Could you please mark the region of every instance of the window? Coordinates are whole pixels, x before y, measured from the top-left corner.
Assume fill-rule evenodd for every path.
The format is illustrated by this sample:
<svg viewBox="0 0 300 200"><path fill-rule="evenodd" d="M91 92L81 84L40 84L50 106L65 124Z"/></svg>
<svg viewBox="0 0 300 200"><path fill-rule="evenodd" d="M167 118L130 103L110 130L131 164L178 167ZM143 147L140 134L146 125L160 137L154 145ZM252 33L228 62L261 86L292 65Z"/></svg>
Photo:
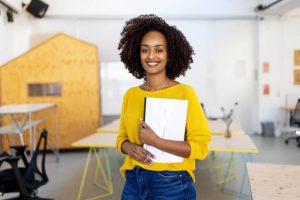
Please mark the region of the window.
<svg viewBox="0 0 300 200"><path fill-rule="evenodd" d="M62 95L61 88L61 83L31 83L29 84L28 85L28 96L32 97L45 96L60 96Z"/></svg>

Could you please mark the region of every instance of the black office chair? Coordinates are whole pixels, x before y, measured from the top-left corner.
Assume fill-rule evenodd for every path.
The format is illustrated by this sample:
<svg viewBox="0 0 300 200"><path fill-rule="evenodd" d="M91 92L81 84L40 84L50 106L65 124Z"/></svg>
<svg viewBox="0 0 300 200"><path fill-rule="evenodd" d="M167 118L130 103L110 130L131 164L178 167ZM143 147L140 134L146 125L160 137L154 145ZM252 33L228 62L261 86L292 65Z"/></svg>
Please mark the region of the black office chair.
<svg viewBox="0 0 300 200"><path fill-rule="evenodd" d="M298 99L297 103L294 110L290 113L290 123L289 123L291 127L295 127L295 129L299 129L300 127L300 99ZM294 134L296 135L286 138L285 143L288 144L289 140L294 140L294 138L297 142L297 146L300 147L300 135Z"/></svg>
<svg viewBox="0 0 300 200"><path fill-rule="evenodd" d="M16 156L12 156L6 153L0 158L0 169L3 162L7 162L11 168L0 170L0 191L2 195L6 193L19 192L19 196L11 199L28 200L46 200L45 198L41 198L37 196L37 189L48 182L48 177L46 173L45 166L46 153L47 139L47 131L43 130L38 141L36 148L29 163L26 156L26 146L12 146L10 147L16 150ZM41 165L41 171L38 167L37 159L38 157L39 149L42 143L42 139L43 141ZM18 166L18 163L20 159L24 162L22 167Z"/></svg>

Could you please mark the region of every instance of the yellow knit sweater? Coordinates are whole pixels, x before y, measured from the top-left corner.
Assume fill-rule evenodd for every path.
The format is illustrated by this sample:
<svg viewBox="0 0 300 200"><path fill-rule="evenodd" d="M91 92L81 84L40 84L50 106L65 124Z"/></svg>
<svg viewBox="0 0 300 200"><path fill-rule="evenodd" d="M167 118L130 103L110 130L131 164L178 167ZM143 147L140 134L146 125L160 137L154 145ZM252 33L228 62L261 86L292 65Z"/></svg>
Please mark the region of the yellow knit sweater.
<svg viewBox="0 0 300 200"><path fill-rule="evenodd" d="M116 141L117 149L121 154L121 144L126 140L136 144L141 144L138 138L138 128L140 124L140 119L143 118L144 108L144 97L149 97L164 98L188 100L188 108L186 126L185 140L190 144L191 150L190 156L184 159L183 163L154 163L150 166L133 159L127 155L123 164L120 170L123 176L126 172L124 171L133 169L136 165L148 170L157 171L167 170L172 171L177 171L186 170L191 176L195 180L193 172L195 169L195 159L204 160L208 153L208 145L211 139L211 135L207 121L196 94L192 87L185 84L178 84L171 87L157 91L145 91L138 87L134 87L128 90L124 96L121 113L120 120L119 134Z"/></svg>

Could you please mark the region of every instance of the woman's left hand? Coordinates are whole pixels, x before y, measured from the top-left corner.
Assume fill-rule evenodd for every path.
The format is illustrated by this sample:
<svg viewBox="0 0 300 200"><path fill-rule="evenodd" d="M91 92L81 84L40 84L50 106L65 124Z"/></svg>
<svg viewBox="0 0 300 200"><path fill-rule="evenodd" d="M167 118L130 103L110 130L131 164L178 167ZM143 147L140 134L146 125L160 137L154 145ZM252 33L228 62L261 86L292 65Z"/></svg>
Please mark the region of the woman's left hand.
<svg viewBox="0 0 300 200"><path fill-rule="evenodd" d="M145 123L141 118L140 123L141 123L139 129L138 136L140 141L145 144L153 146L155 146L156 142L160 139L156 134L151 128L150 126Z"/></svg>

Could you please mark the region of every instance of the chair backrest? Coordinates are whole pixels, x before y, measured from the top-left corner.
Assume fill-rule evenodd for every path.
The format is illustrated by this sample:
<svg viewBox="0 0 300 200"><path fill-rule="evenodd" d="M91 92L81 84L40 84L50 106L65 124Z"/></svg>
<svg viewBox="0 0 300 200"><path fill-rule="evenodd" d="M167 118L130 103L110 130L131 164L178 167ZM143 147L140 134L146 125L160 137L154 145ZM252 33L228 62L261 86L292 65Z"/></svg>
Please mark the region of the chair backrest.
<svg viewBox="0 0 300 200"><path fill-rule="evenodd" d="M26 187L31 190L34 190L42 185L46 184L49 180L47 174L46 175L45 162L46 158L47 138L47 131L44 129L41 133L40 137L36 146L36 148L33 154L28 166L24 175L25 180L27 184ZM41 165L40 163L41 170L39 169L37 161L38 161L39 150L42 143L43 141L42 152L42 156Z"/></svg>
<svg viewBox="0 0 300 200"><path fill-rule="evenodd" d="M300 114L300 100L299 98L295 107L295 111L293 112L298 112L296 113Z"/></svg>
<svg viewBox="0 0 300 200"><path fill-rule="evenodd" d="M46 153L47 143L47 131L43 130L40 136L34 152L29 162L28 161L25 155L25 146L21 146L17 147L17 146L11 147L15 149L20 152L18 156L4 155L0 160L0 167L2 162L8 162L11 168L7 168L0 171L0 191L2 194L7 193L16 192L20 192L20 196L19 199L26 199L31 196L36 194L36 189L48 182L48 177L46 173L45 166ZM42 157L40 166L39 170L38 163L38 158L40 147L42 148ZM25 159L24 163L24 167L18 166L18 162L20 158ZM24 156L21 155L23 152ZM33 197L29 199L34 199Z"/></svg>
<svg viewBox="0 0 300 200"><path fill-rule="evenodd" d="M300 99L298 99L297 103L294 110L293 111L291 115L291 119L290 121L291 125L295 125L300 126Z"/></svg>

